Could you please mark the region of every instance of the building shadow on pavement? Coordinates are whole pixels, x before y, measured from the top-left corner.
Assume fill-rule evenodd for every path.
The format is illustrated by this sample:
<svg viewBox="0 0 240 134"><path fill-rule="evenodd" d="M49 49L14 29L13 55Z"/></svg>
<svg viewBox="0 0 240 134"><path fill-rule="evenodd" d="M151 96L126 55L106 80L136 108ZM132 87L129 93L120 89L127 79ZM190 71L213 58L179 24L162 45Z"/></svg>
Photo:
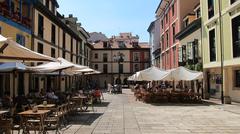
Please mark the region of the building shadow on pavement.
<svg viewBox="0 0 240 134"><path fill-rule="evenodd" d="M220 105L220 104L213 102L211 102L203 100L203 101L195 103L179 103L181 102L177 103L164 102L162 103L148 103L154 106L181 106L185 107L198 106L209 106Z"/></svg>
<svg viewBox="0 0 240 134"><path fill-rule="evenodd" d="M109 102L102 102L100 103L94 104L94 107L109 107L107 106L111 103Z"/></svg>
<svg viewBox="0 0 240 134"><path fill-rule="evenodd" d="M94 113L90 112L92 113L85 112L87 113L82 112L78 112L70 116L68 120L70 125L90 125L99 118L104 114L102 113Z"/></svg>

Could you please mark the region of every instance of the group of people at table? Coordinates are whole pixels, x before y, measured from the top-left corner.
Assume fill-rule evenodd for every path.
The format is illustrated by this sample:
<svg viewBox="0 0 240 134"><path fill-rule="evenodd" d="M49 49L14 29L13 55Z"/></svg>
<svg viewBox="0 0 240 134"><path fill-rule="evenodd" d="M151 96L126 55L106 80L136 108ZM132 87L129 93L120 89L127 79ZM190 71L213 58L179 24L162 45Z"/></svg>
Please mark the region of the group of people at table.
<svg viewBox="0 0 240 134"><path fill-rule="evenodd" d="M79 108L80 108L83 102L92 100L91 101L91 103L97 102L101 102L101 97L103 97L101 90L98 88L95 89L90 91L84 92L83 90L79 90L74 92L56 92L55 94L54 90L50 89L45 92L42 90L38 92L32 92L27 95L20 94L16 97L14 98L10 97L10 93L6 92L3 97L0 98L0 132L10 133L12 129L14 129L15 124L18 124L19 128L18 130L27 128L23 124L26 120L25 121L23 117L27 115L28 116L36 116L39 121L39 127L35 129L42 132L45 132L45 124L44 118L48 116L51 113L57 110L64 110L65 107L65 112L71 112L75 111ZM79 103L72 99L73 98L79 98Z"/></svg>
<svg viewBox="0 0 240 134"><path fill-rule="evenodd" d="M196 87L198 88L196 93L192 88L188 88L188 86L181 87L183 86L180 84L179 84L175 87L168 83L162 82L159 84L155 83L157 82L153 82L151 83L137 84L133 87L134 89L134 94L136 98L136 100L143 101L148 103L165 102L187 102L185 103L192 102L200 102L201 100L201 94L200 92L201 88L201 84L200 84Z"/></svg>

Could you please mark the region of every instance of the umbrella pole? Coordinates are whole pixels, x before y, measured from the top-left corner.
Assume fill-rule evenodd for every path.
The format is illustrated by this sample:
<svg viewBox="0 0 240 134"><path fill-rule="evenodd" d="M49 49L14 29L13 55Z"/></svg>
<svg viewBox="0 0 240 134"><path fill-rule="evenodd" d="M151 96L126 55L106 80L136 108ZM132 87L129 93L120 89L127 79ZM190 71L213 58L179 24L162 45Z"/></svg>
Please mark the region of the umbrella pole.
<svg viewBox="0 0 240 134"><path fill-rule="evenodd" d="M60 92L61 90L61 74L62 70L59 71L58 82L58 88Z"/></svg>
<svg viewBox="0 0 240 134"><path fill-rule="evenodd" d="M15 98L15 71L13 71L13 98Z"/></svg>

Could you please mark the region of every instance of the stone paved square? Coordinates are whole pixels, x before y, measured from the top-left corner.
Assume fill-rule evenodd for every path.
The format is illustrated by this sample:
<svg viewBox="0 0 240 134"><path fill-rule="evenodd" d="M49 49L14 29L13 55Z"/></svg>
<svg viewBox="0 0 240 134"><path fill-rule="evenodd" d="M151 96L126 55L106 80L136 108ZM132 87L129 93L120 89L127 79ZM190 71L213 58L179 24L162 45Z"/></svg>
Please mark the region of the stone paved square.
<svg viewBox="0 0 240 134"><path fill-rule="evenodd" d="M101 105L100 104L95 106L95 112L78 113L70 117L70 121L69 125L65 128L61 129L61 133L66 134L188 134L192 133L197 134L240 134L240 113L239 115L240 107L238 104L232 105L222 105L203 103L205 104L148 104L137 101L135 101L133 94L129 89L124 89L123 94L112 95L108 94L104 94L105 99ZM48 134L54 134L56 131L49 131Z"/></svg>

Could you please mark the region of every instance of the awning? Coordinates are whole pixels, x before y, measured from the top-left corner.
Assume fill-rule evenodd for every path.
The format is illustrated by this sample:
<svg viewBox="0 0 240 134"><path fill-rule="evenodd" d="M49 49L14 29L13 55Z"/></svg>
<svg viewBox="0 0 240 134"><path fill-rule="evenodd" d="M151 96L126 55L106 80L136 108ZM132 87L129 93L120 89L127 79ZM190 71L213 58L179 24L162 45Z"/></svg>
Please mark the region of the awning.
<svg viewBox="0 0 240 134"><path fill-rule="evenodd" d="M51 62L37 66L34 67L30 67L31 70L35 70L36 71L50 73L48 72L62 71L67 74L71 75L74 74L74 71L83 69L88 68L88 67L80 65L75 64L68 61L62 58L58 58L56 59L60 62Z"/></svg>
<svg viewBox="0 0 240 134"><path fill-rule="evenodd" d="M165 76L162 80L167 80L171 81L173 80L178 81L182 81L180 80L186 81L199 80L203 79L203 74L202 72L198 72L196 71L190 70L184 67L178 67L178 68L167 71L170 72L169 74Z"/></svg>
<svg viewBox="0 0 240 134"><path fill-rule="evenodd" d="M154 66L153 66L149 68L138 72L136 74L129 77L128 80L137 81L155 81L162 80L165 76L169 74L169 72L164 70L161 70L161 69Z"/></svg>
<svg viewBox="0 0 240 134"><path fill-rule="evenodd" d="M27 70L27 66L26 66L23 64L19 62L8 62L6 63L0 63L0 72L8 72L17 71L15 70L20 71L26 71Z"/></svg>
<svg viewBox="0 0 240 134"><path fill-rule="evenodd" d="M28 61L32 62L35 61L39 62L46 61L57 61L57 60L49 56L44 55L33 51L23 46L22 46L14 41L10 39L6 38L1 35L0 36L0 62L9 62L22 61L26 62Z"/></svg>

